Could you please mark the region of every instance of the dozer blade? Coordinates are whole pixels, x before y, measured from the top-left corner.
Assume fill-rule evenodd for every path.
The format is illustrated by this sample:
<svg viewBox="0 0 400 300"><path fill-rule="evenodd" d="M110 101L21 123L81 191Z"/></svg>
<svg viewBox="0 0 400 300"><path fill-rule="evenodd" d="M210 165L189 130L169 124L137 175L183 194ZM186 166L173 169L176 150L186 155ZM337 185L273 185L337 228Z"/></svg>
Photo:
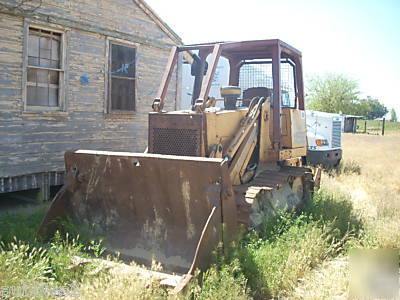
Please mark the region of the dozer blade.
<svg viewBox="0 0 400 300"><path fill-rule="evenodd" d="M148 264L153 260L160 262L166 271L190 274L197 268L204 269L210 265L212 252L219 242L229 242L236 233L236 208L227 167L222 159L218 159L135 153L78 150L65 153L66 179L64 187L59 191L42 223L39 234L46 236L57 230L57 219L68 217L75 222L89 226L96 235L104 236L107 249L121 254L122 257L134 258L137 263ZM225 227L222 232L222 223Z"/></svg>

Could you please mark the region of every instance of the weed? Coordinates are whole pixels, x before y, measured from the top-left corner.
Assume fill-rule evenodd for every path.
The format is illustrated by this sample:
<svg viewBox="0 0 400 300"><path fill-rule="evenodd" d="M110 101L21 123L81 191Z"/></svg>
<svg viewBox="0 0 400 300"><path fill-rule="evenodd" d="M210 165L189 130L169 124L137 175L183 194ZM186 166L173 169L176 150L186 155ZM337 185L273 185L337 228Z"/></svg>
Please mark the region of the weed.
<svg viewBox="0 0 400 300"><path fill-rule="evenodd" d="M48 244L47 255L49 259L49 265L52 271L51 276L54 279L59 282L68 284L74 282L80 282L85 278L85 274L95 266L85 264L81 265L74 262L75 257L83 257L89 258L88 250L88 246L79 241L79 236L71 238L67 233L64 237L57 231L50 243ZM99 244L96 248L101 247Z"/></svg>
<svg viewBox="0 0 400 300"><path fill-rule="evenodd" d="M0 216L0 239L4 244L10 243L14 241L14 237L17 237L19 241L23 241L29 243L34 243L37 239L36 234L39 227L40 223L44 216L48 208L48 205L41 205L41 206L11 213L2 213Z"/></svg>
<svg viewBox="0 0 400 300"><path fill-rule="evenodd" d="M349 197L339 192L334 193L323 188L314 193L313 201L306 206L304 213L311 216L315 219L326 223L331 222L332 232L329 234L334 238L338 240L342 239L350 233L359 236L362 231L363 224L360 216L355 211L352 203Z"/></svg>
<svg viewBox="0 0 400 300"><path fill-rule="evenodd" d="M283 217L282 220L283 225L277 224L272 231L275 237L268 239L259 239L253 243L251 241L239 255L243 264L243 268L247 277L249 277L249 283L255 296L260 297L270 296L275 297L284 295L293 288L295 284L304 274L308 269L316 265L330 253L330 246L326 234L328 231L317 222L313 221L309 218L302 215L293 221ZM276 236L275 233L281 232L282 228L286 228L280 235ZM288 228L286 224L293 223Z"/></svg>
<svg viewBox="0 0 400 300"><path fill-rule="evenodd" d="M57 224L56 226L59 230L59 235L61 235L60 241L66 238L68 241L68 237L79 240L80 244L85 246L85 251L96 257L100 256L104 253L106 249L103 245L104 239L91 228L88 224L81 222L77 221L73 222L70 218L63 219L57 220Z"/></svg>
<svg viewBox="0 0 400 300"><path fill-rule="evenodd" d="M159 282L150 278L146 280L141 279L139 275L119 276L115 276L108 274L103 274L89 281L84 282L81 286L79 291L80 295L83 299L124 299L128 300L133 299L166 299L168 296L168 291L161 287Z"/></svg>
<svg viewBox="0 0 400 300"><path fill-rule="evenodd" d="M333 175L335 172L336 174L334 175L347 174L345 175L351 174L355 174L360 175L361 173L361 167L359 163L357 161L353 160L344 160L342 159L336 169L331 170L330 174Z"/></svg>
<svg viewBox="0 0 400 300"><path fill-rule="evenodd" d="M219 266L211 268L212 272L218 272L220 280L214 280L212 286L214 291L222 287L222 282L235 283L236 290L232 287L229 291L243 291L240 295L245 296L242 283L246 282L249 289L247 293L256 298L285 296L295 287L298 282L309 270L318 265L327 257L335 254L338 248L333 235L333 221L318 220L311 214L296 215L293 213L281 212L273 218L265 219L258 231L254 230L248 234L246 239L242 241L227 255L219 259ZM225 292L220 292L229 298ZM207 286L203 285L203 289Z"/></svg>
<svg viewBox="0 0 400 300"><path fill-rule="evenodd" d="M93 247L97 249L102 247L94 243L88 246L81 243L78 238L62 237L58 231L51 242L40 247L30 245L19 241L15 238L13 242L9 243L2 242L0 246L0 284L10 286L23 283L25 284L35 281L42 281L63 284L79 283L88 278L88 273L96 267L96 263L92 261L84 264L75 264L74 260L78 257L89 257L88 253Z"/></svg>
<svg viewBox="0 0 400 300"><path fill-rule="evenodd" d="M247 288L247 280L242 271L239 260L235 258L232 262L219 265L214 265L202 275L201 285L198 280L199 274L197 274L195 279L190 286L190 294L195 299L245 299L249 299Z"/></svg>
<svg viewBox="0 0 400 300"><path fill-rule="evenodd" d="M42 280L47 281L51 272L49 265L49 259L46 254L46 250L42 248L36 248L27 244L21 243L15 240L7 245L3 243L0 244L0 286L15 286L22 283L27 284Z"/></svg>

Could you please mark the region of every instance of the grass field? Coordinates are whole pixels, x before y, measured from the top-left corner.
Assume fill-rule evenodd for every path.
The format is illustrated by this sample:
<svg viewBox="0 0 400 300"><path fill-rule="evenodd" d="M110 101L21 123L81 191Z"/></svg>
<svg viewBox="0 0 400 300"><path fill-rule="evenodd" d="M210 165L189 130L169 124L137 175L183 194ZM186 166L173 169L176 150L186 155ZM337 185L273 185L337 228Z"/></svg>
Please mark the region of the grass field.
<svg viewBox="0 0 400 300"><path fill-rule="evenodd" d="M353 239L349 245L354 248L400 248L400 163L398 159L400 151L400 132L393 131L389 136L379 136L360 134L345 134L343 138L344 162L349 163L359 167L361 174L353 173L342 174L335 177L324 176L322 184L323 188L335 194L344 194L352 205L355 213L360 216L362 223L362 234L358 237ZM292 294L293 298L317 299L328 298L335 298L347 299L349 276L348 253L344 252L333 259L328 260L308 274Z"/></svg>
<svg viewBox="0 0 400 300"><path fill-rule="evenodd" d="M338 172L323 173L321 190L316 193L313 200L300 215L282 213L264 224L259 231L253 232L230 253L223 257L218 257L218 262L205 273L201 285L197 279L191 283L188 293L180 298L207 299L259 299L284 297L292 299L347 299L349 282L348 254L351 248L400 248L400 132L393 131L390 135L384 136L357 134L345 134L343 138L344 160ZM73 286L84 299L168 299L167 291L154 281L142 280L134 276L117 276L100 267L96 260L90 260L84 264L76 264L76 257L86 258L103 256L101 241L91 241L84 236L60 235L45 243L35 238L35 233L41 218L47 209L47 205L22 209L16 212L0 214L0 287L22 284L45 284L52 287Z"/></svg>

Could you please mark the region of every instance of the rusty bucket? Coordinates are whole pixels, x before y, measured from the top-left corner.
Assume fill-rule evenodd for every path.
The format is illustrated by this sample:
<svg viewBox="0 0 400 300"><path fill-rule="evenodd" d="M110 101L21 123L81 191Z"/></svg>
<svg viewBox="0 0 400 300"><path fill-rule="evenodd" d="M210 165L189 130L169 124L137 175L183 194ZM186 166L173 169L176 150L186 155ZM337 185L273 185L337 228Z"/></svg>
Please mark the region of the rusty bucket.
<svg viewBox="0 0 400 300"><path fill-rule="evenodd" d="M234 237L236 230L236 209L227 166L222 159L137 153L80 150L65 152L66 181L64 186L55 197L49 210L43 221L39 231L40 235L49 235L57 229L57 219L69 217L72 221L89 226L98 235L104 237L107 250L120 253L122 257L132 258L140 264L149 264L154 260L161 263L165 271L191 275L196 268L205 269L210 264L212 252L219 242L227 243Z"/></svg>

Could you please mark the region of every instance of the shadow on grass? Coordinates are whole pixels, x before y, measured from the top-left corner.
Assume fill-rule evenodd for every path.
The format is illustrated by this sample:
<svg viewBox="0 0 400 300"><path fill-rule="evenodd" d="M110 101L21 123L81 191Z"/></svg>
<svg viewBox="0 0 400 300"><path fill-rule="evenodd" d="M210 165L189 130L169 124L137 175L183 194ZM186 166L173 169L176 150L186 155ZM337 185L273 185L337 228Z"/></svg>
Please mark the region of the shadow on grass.
<svg viewBox="0 0 400 300"><path fill-rule="evenodd" d="M39 247L50 248L61 244L69 245L72 240L75 244L74 247L79 244L79 248L84 249L86 253L98 257L106 250L103 246L103 238L99 235L89 226L81 222L75 223L69 218L58 219L53 222L56 223L56 230L49 236L44 237L37 234L42 221L48 210L50 204L46 203L38 206L23 208L17 211L9 212L4 212L0 214L0 242L3 249L11 249L13 243L23 244L27 244L33 247Z"/></svg>
<svg viewBox="0 0 400 300"><path fill-rule="evenodd" d="M15 238L22 242L31 243L37 242L37 238L36 234L40 224L42 220L48 209L48 203L35 207L22 208L18 211L12 212L4 212L0 214L0 241L6 244L13 242Z"/></svg>

